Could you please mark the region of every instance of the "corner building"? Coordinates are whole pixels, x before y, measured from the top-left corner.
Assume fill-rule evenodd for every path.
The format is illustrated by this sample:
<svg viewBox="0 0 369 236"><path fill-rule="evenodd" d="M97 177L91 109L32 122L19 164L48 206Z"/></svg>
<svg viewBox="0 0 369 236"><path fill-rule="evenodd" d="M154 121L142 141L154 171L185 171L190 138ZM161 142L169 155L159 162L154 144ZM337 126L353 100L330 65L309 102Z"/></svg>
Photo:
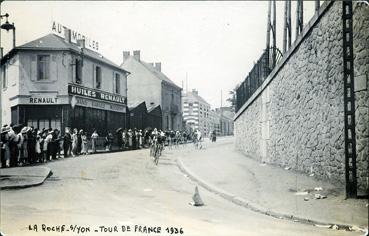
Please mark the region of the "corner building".
<svg viewBox="0 0 369 236"><path fill-rule="evenodd" d="M127 96L127 72L98 53L85 47L83 40L73 44L70 39L70 31L65 30L65 38L50 34L13 49L1 59L1 83L2 95L1 99L2 107L1 115L3 124L21 124L41 128L56 128L64 131L64 127L83 129L89 133L96 128L101 136L120 127L128 127L126 112Z"/></svg>

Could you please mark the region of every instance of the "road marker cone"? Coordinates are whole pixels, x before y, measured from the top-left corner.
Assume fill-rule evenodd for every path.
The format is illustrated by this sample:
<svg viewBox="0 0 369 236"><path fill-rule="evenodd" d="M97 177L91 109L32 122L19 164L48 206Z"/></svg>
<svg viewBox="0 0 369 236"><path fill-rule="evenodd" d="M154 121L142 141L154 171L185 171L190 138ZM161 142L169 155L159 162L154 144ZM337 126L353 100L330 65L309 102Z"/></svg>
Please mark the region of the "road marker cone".
<svg viewBox="0 0 369 236"><path fill-rule="evenodd" d="M192 198L193 200L193 202L191 202L191 205L196 206L203 206L204 204L200 196L197 185L195 188L195 192Z"/></svg>

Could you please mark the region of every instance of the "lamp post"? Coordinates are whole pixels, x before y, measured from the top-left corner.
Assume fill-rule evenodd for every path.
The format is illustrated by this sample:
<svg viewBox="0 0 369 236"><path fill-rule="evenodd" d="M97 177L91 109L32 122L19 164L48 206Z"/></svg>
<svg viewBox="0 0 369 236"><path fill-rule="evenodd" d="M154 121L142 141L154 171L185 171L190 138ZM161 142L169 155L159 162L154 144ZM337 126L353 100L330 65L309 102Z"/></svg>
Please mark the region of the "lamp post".
<svg viewBox="0 0 369 236"><path fill-rule="evenodd" d="M10 24L8 20L9 14L7 13L3 15L1 15L1 5L2 1L0 0L0 61L3 57L3 50L1 42L1 29L3 29L7 31L8 32L9 30L13 30L13 47L14 49L16 45L15 44L16 41L15 36L15 28L14 23ZM2 127L2 100L3 100L2 96L3 84L4 80L5 79L1 78L0 87L0 112L1 110L0 117L0 124ZM6 22L3 24L1 24L1 19L4 17L6 17ZM4 73L1 74L4 75ZM1 70L0 72L2 72Z"/></svg>
<svg viewBox="0 0 369 236"><path fill-rule="evenodd" d="M5 23L0 25L0 28L6 30L8 32L9 30L13 30L13 47L14 49L16 45L15 44L16 39L15 38L15 27L14 23L10 24L8 20L9 14L7 13L4 15L0 15L0 18L6 17L6 21Z"/></svg>

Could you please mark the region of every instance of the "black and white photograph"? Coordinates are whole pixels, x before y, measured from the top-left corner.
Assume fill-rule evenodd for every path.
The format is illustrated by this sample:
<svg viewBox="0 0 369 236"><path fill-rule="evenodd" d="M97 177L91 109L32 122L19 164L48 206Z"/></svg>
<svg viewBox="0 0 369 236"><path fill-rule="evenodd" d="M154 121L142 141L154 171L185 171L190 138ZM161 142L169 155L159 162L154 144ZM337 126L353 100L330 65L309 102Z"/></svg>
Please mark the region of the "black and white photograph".
<svg viewBox="0 0 369 236"><path fill-rule="evenodd" d="M369 161L369 0L351 0L169 1L24 1L0 0L0 236L106 236L110 235L207 236L316 236L368 236Z"/></svg>

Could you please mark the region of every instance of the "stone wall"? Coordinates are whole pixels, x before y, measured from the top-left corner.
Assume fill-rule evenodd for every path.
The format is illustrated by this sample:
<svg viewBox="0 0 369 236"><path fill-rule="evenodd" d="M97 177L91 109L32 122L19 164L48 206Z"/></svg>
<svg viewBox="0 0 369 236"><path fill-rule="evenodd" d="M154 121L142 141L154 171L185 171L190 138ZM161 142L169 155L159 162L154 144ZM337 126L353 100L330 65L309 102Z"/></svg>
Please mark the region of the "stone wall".
<svg viewBox="0 0 369 236"><path fill-rule="evenodd" d="M355 91L356 104L356 110L355 114L356 116L357 163L358 168L357 173L359 180L358 182L360 191L362 189L368 188L369 184L368 174L369 164L368 166L369 146L369 91L368 87L369 83L369 6L363 7L363 4L355 4L353 9L354 15L353 25L354 29L354 39L353 43L354 49Z"/></svg>
<svg viewBox="0 0 369 236"><path fill-rule="evenodd" d="M318 14L316 14L281 61L257 91L236 114L235 125L236 147L248 156L258 160L294 169L332 182L343 187L345 182L344 117L343 93L342 6L342 1L336 2L325 2ZM368 165L368 75L369 55L368 51L369 29L368 21L369 17L368 7L355 5L354 27L355 81L360 79L356 91L357 152L359 185L360 190L367 191L368 187L367 171ZM364 75L357 79L358 75Z"/></svg>

